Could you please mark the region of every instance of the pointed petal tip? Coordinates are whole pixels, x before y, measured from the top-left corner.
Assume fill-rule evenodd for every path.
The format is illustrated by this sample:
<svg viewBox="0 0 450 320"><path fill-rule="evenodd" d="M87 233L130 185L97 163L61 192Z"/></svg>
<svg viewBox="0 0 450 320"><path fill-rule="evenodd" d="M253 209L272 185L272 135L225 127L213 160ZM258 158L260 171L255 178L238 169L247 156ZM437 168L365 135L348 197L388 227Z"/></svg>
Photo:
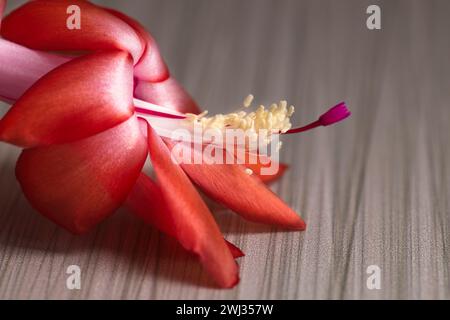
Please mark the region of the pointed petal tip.
<svg viewBox="0 0 450 320"><path fill-rule="evenodd" d="M293 229L295 231L305 231L306 229L306 224L302 218L300 217L299 216L299 220L295 225Z"/></svg>
<svg viewBox="0 0 450 320"><path fill-rule="evenodd" d="M290 211L290 215L284 217L286 218L282 221L278 221L278 224L273 224L276 226L292 231L305 231L306 229L306 224L302 217L296 212L290 208L288 208L288 211ZM274 214L274 216L278 216L276 215Z"/></svg>
<svg viewBox="0 0 450 320"><path fill-rule="evenodd" d="M231 253L235 259L240 258L245 256L245 253L238 247L232 243L226 240L225 240Z"/></svg>
<svg viewBox="0 0 450 320"><path fill-rule="evenodd" d="M201 210L195 210L191 212L190 216L186 216L184 210L174 210L175 200L171 201L165 200L164 194L165 190L145 174L141 174L135 186L128 197L126 205L135 214L149 224L154 226L168 235L178 240L183 247L197 256L206 269L213 277L216 286L222 288L233 288L239 281L239 272L237 264L233 259L243 255L242 251L233 244L225 240L220 233L210 238L208 235L215 226L210 224L213 220L207 217L201 217ZM217 260L217 255L221 255L221 253L230 254L230 259L225 261L222 259ZM226 244L224 252L213 243L220 241L220 246ZM166 183L165 188L171 188ZM176 198L180 201L180 196ZM154 199L159 199L159 201L154 201ZM223 272L226 268L227 272Z"/></svg>

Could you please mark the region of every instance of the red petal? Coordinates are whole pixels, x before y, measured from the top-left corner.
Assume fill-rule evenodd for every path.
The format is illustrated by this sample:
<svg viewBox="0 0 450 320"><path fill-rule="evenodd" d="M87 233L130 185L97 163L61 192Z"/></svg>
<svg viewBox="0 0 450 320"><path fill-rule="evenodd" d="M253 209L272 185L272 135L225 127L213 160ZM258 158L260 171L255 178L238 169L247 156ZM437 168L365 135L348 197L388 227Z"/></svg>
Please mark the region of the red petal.
<svg viewBox="0 0 450 320"><path fill-rule="evenodd" d="M197 254L203 265L221 287L234 287L238 282L238 268L228 247L218 227L209 210L192 184L189 179L177 164L173 162L170 151L153 129L149 127L148 132L149 153L161 187L161 193L172 215L171 219L176 237L184 248Z"/></svg>
<svg viewBox="0 0 450 320"><path fill-rule="evenodd" d="M246 174L244 166L235 164L181 164L181 166L191 179L210 197L251 221L275 225L295 230L304 230L306 226L303 220L257 178ZM200 152L194 148L191 148L191 154L195 158L194 154ZM166 141L172 149L175 145L175 142L171 141ZM182 143L177 145L181 148L190 148ZM197 155L198 159L202 159L202 155Z"/></svg>
<svg viewBox="0 0 450 320"><path fill-rule="evenodd" d="M178 212L171 212L168 204L164 201L164 197L159 186L152 180L147 175L141 174L129 196L127 201L127 205L131 210L135 214L146 222L147 224L152 225L163 232L172 237L177 238L176 226L175 219L183 219L183 216L178 216ZM227 244L230 251L234 258L244 257L245 255L238 247L227 241ZM154 200L158 198L158 202Z"/></svg>
<svg viewBox="0 0 450 320"><path fill-rule="evenodd" d="M140 80L137 81L134 93L136 98L144 100L148 102L170 108L185 113L200 113L200 109L196 103L180 84L172 77L171 77L161 82L153 83Z"/></svg>
<svg viewBox="0 0 450 320"><path fill-rule="evenodd" d="M132 211L135 214L142 219L148 224L153 226L170 236L175 237L177 236L175 228L174 216L178 212L171 212L164 198L160 188L151 178L142 173L141 174L129 195L126 204Z"/></svg>
<svg viewBox="0 0 450 320"><path fill-rule="evenodd" d="M169 78L169 73L153 38L134 20L116 11L101 8L83 1L76 0L68 2L43 0L30 2L11 13L4 21L4 28L0 31L3 37L12 41L35 49L46 50L60 50L93 51L118 49L130 52L134 59L135 67L135 76L139 79L135 93L137 98L176 109L183 112L199 113L200 111L197 105L186 91L173 78ZM66 11L69 4L74 4L80 7L82 14L82 28L78 30L68 30L66 23L68 16Z"/></svg>
<svg viewBox="0 0 450 320"><path fill-rule="evenodd" d="M127 16L120 12L110 9L105 9L112 14L121 19L132 27L141 38L144 49L143 55L135 67L134 72L135 77L139 78L139 79L151 82L159 82L165 80L169 77L169 71L160 53L157 43L139 22Z"/></svg>
<svg viewBox="0 0 450 320"><path fill-rule="evenodd" d="M136 64L139 60L144 51L140 38L133 28L123 21L105 10L86 1L75 0L69 1L58 1L43 0L39 1L31 1L20 7L4 19L1 33L4 38L34 49L47 50L58 50L93 51L117 49L129 52L133 57ZM68 29L67 21L71 14L66 11L71 4L80 7L81 19L81 29Z"/></svg>
<svg viewBox="0 0 450 320"><path fill-rule="evenodd" d="M17 163L16 174L24 193L34 208L47 217L63 227L74 233L83 233L111 214L123 203L138 177L147 156L147 146L136 119L133 117L125 122L113 128L92 137L69 144L57 145L27 149L23 151Z"/></svg>
<svg viewBox="0 0 450 320"><path fill-rule="evenodd" d="M7 114L0 122L0 139L18 145L28 147L70 142L87 137L113 127L131 117L134 111L132 100L133 84L133 77L132 64L128 53L120 51L111 51L107 52L90 54L71 61L55 69L36 82L14 105Z"/></svg>

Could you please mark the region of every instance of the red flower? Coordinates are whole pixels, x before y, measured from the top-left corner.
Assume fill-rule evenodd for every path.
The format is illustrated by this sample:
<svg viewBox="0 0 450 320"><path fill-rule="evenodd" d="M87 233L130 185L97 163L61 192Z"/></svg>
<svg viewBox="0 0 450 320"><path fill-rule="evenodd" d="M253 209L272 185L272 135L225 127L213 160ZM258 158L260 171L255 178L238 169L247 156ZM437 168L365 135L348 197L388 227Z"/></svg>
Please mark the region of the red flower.
<svg viewBox="0 0 450 320"><path fill-rule="evenodd" d="M199 113L199 107L170 74L153 39L139 23L118 12L81 1L56 1L44 0L29 2L13 12L3 20L1 36L10 42L0 39L0 62L0 82L8 82L0 93L6 101L17 100L0 122L0 140L25 148L17 162L16 175L25 195L33 207L42 214L73 233L84 233L125 204L142 219L179 240L183 247L199 256L201 262L221 287L233 287L238 281L238 269L233 257L243 256L242 252L224 239L213 217L197 191L194 184L211 197L249 220L276 225L295 230L303 230L306 226L300 217L264 185L261 179L267 182L279 177L286 167L272 175L258 177L259 170L266 165L259 162L248 166L256 174L251 176L245 173L245 167L237 164L179 164L172 162L170 150L174 143L168 139L162 140L153 124L138 119L137 112L177 117L184 117L184 113ZM70 30L66 27L67 5L78 5L82 13L82 26L80 30ZM330 124L347 116L345 105L321 117L313 126ZM157 183L141 172L149 153L157 178ZM53 55L33 50L85 53L71 58ZM20 64L28 66L30 70L16 68ZM0 18L4 2L0 0Z"/></svg>

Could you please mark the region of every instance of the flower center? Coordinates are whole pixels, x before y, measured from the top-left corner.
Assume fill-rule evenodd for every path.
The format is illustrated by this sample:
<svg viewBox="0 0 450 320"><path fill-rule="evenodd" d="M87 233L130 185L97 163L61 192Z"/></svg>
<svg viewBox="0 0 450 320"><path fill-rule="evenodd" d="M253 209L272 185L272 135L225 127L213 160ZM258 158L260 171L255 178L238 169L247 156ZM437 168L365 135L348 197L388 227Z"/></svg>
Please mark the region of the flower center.
<svg viewBox="0 0 450 320"><path fill-rule="evenodd" d="M344 102L338 104L330 109L319 117L319 119L307 125L300 127L292 128L291 118L295 110L294 105L289 107L285 100L271 104L269 108L261 105L253 111L248 112L244 110L251 107L254 98L253 95L248 95L245 99L239 111L226 114L219 114L208 117L208 110L198 115L189 113L185 114L178 112L166 107L155 105L138 99L134 99L134 103L137 115L147 120L161 136L171 138L173 131L183 127L195 132L196 128L209 131L213 130L219 133L223 134L227 129L244 131L247 137L251 140L263 140L267 144L272 142L273 135L284 134L291 134L303 132L322 126L328 126L341 121L345 119L351 115ZM277 149L281 148L281 143L278 141Z"/></svg>

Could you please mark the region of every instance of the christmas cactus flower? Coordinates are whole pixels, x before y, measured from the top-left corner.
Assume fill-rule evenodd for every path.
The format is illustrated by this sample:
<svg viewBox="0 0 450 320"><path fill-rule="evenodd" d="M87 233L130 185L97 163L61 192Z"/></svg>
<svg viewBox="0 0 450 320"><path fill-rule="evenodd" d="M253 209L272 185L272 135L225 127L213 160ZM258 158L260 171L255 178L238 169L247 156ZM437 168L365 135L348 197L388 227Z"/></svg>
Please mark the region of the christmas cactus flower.
<svg viewBox="0 0 450 320"><path fill-rule="evenodd" d="M269 224L292 230L305 230L305 224L301 217L271 191L265 184L280 177L288 166L280 163L276 172L261 173L275 161L258 148L250 148L248 139L242 144L234 143L231 150L212 141L195 142L195 127L212 130L220 136L230 129L240 129L269 145L274 135L295 133L335 123L351 115L343 103L335 106L310 125L299 128L291 128L290 118L295 110L282 101L267 108L261 106L253 112L241 111L228 114L207 116L170 73L152 36L135 20L119 12L79 0L63 1L48 0L30 1L1 20L5 0L0 0L0 99L12 105L0 122L0 140L24 148L16 164L16 175L24 194L35 210L64 228L77 234L86 232L124 205L145 221L178 240L184 248L197 255L205 268L221 288L233 287L239 280L236 258L244 255L239 249L224 239L217 224L197 188L213 199L250 221ZM210 144L215 146L214 158L224 158L237 148L245 150L244 161L231 163L212 161L180 161L174 158L174 150L201 157ZM80 26L68 26L68 13L72 9L81 13ZM194 138L193 142L173 138L178 129L187 130ZM143 165L150 157L156 180L143 173ZM248 96L243 107L250 107L252 98Z"/></svg>

